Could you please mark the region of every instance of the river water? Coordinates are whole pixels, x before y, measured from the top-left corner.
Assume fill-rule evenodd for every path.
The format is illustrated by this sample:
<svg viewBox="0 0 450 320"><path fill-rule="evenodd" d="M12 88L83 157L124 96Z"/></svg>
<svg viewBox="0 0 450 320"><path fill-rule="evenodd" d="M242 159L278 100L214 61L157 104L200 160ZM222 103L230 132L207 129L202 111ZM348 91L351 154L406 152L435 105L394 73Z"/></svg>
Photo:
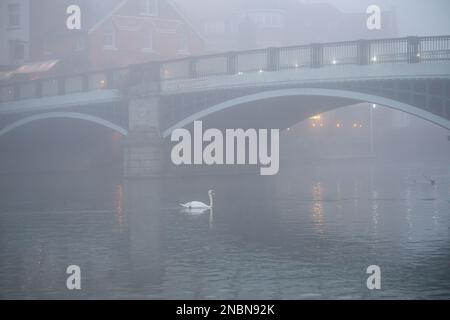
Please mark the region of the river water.
<svg viewBox="0 0 450 320"><path fill-rule="evenodd" d="M241 175L158 180L125 180L97 172L70 174L2 175L0 185L0 298L133 299L400 299L427 298L448 299L450 295L450 169L447 163L373 163L366 159L302 164L296 168L283 168L276 177L260 177ZM207 189L215 189L214 211L196 215L180 211L177 203L197 200L208 202ZM81 290L67 290L66 285L66 267L77 264L81 270ZM377 264L381 270L381 290L367 290L366 267ZM436 179L434 186L424 175Z"/></svg>

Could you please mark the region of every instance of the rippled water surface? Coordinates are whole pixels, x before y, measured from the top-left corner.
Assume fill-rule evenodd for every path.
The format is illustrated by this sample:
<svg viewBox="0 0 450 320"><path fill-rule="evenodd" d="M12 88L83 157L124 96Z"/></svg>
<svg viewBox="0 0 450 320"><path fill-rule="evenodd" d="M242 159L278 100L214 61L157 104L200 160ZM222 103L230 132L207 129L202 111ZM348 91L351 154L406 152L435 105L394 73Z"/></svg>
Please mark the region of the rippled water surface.
<svg viewBox="0 0 450 320"><path fill-rule="evenodd" d="M450 295L450 168L444 164L429 166L397 164L374 165L354 160L343 163L324 163L283 170L276 178L239 176L175 179L148 181L144 180L124 181L95 174L1 176L0 185L0 298L28 298L223 299L314 299L435 298L448 299ZM178 203L193 200L208 201L207 191L210 187L216 191L214 211L194 215L179 211ZM66 267L73 264L81 267L82 289L78 291L66 290ZM381 290L371 291L366 288L366 267L374 264L380 266L382 274ZM437 183L433 186L424 175L435 177Z"/></svg>

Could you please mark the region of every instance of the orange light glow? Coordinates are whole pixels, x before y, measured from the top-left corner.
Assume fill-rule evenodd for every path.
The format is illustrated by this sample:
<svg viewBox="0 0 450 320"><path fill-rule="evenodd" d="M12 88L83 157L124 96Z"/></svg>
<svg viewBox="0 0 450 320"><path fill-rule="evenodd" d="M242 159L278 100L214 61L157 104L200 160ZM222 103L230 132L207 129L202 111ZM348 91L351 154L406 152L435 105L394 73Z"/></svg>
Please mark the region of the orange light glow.
<svg viewBox="0 0 450 320"><path fill-rule="evenodd" d="M124 218L123 199L123 185L119 184L117 185L116 186L115 195L115 199L116 217L116 221L119 227L122 229L124 222Z"/></svg>

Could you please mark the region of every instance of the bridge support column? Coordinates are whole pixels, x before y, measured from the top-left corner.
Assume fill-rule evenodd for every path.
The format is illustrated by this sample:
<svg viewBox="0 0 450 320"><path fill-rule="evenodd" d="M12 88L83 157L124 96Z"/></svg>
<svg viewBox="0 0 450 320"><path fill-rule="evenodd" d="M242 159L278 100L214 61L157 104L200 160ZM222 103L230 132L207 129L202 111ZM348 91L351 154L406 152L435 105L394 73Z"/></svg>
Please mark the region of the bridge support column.
<svg viewBox="0 0 450 320"><path fill-rule="evenodd" d="M369 46L369 42L366 40L359 40L358 43L357 49L357 53L358 61L359 65L368 65L370 60L370 56L369 58L370 53Z"/></svg>
<svg viewBox="0 0 450 320"><path fill-rule="evenodd" d="M267 67L268 71L278 71L279 67L279 49L274 47L268 49L268 56Z"/></svg>
<svg viewBox="0 0 450 320"><path fill-rule="evenodd" d="M313 43L315 44L311 44L311 68L319 68L322 66L323 62L323 49L322 45L318 43Z"/></svg>
<svg viewBox="0 0 450 320"><path fill-rule="evenodd" d="M416 63L420 62L420 38L418 37L411 36L407 38L407 42L408 62L410 63Z"/></svg>
<svg viewBox="0 0 450 320"><path fill-rule="evenodd" d="M150 97L131 98L129 106L129 133L126 139L124 151L124 173L125 177L146 177L148 178L161 177L163 174L164 163L163 142L159 132L159 96L148 96Z"/></svg>
<svg viewBox="0 0 450 320"><path fill-rule="evenodd" d="M227 54L227 74L232 75L236 74L238 72L237 68L236 57L236 53L232 52L231 52Z"/></svg>

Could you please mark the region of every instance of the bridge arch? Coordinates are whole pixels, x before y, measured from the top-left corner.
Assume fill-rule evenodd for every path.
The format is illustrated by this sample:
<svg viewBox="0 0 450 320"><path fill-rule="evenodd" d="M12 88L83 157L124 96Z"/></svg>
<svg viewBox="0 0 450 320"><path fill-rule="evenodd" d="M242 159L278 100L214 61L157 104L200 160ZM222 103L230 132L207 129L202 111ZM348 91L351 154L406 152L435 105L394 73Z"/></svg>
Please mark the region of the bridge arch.
<svg viewBox="0 0 450 320"><path fill-rule="evenodd" d="M310 96L316 96L347 99L359 103L365 102L379 105L404 112L418 117L444 128L450 130L450 121L444 118L422 109L393 99L370 94L344 90L317 88L297 88L295 89L284 89L267 91L236 98L211 106L180 121L163 131L162 135L164 139L169 136L173 130L184 127L197 120L200 120L217 112L238 107L243 104L281 97Z"/></svg>
<svg viewBox="0 0 450 320"><path fill-rule="evenodd" d="M50 113L45 113L33 115L19 120L13 123L8 125L0 130L0 137L20 127L32 122L47 119L75 119L87 121L94 123L99 125L113 130L123 135L127 135L129 131L109 121L93 116L85 114L74 112L48 112Z"/></svg>

